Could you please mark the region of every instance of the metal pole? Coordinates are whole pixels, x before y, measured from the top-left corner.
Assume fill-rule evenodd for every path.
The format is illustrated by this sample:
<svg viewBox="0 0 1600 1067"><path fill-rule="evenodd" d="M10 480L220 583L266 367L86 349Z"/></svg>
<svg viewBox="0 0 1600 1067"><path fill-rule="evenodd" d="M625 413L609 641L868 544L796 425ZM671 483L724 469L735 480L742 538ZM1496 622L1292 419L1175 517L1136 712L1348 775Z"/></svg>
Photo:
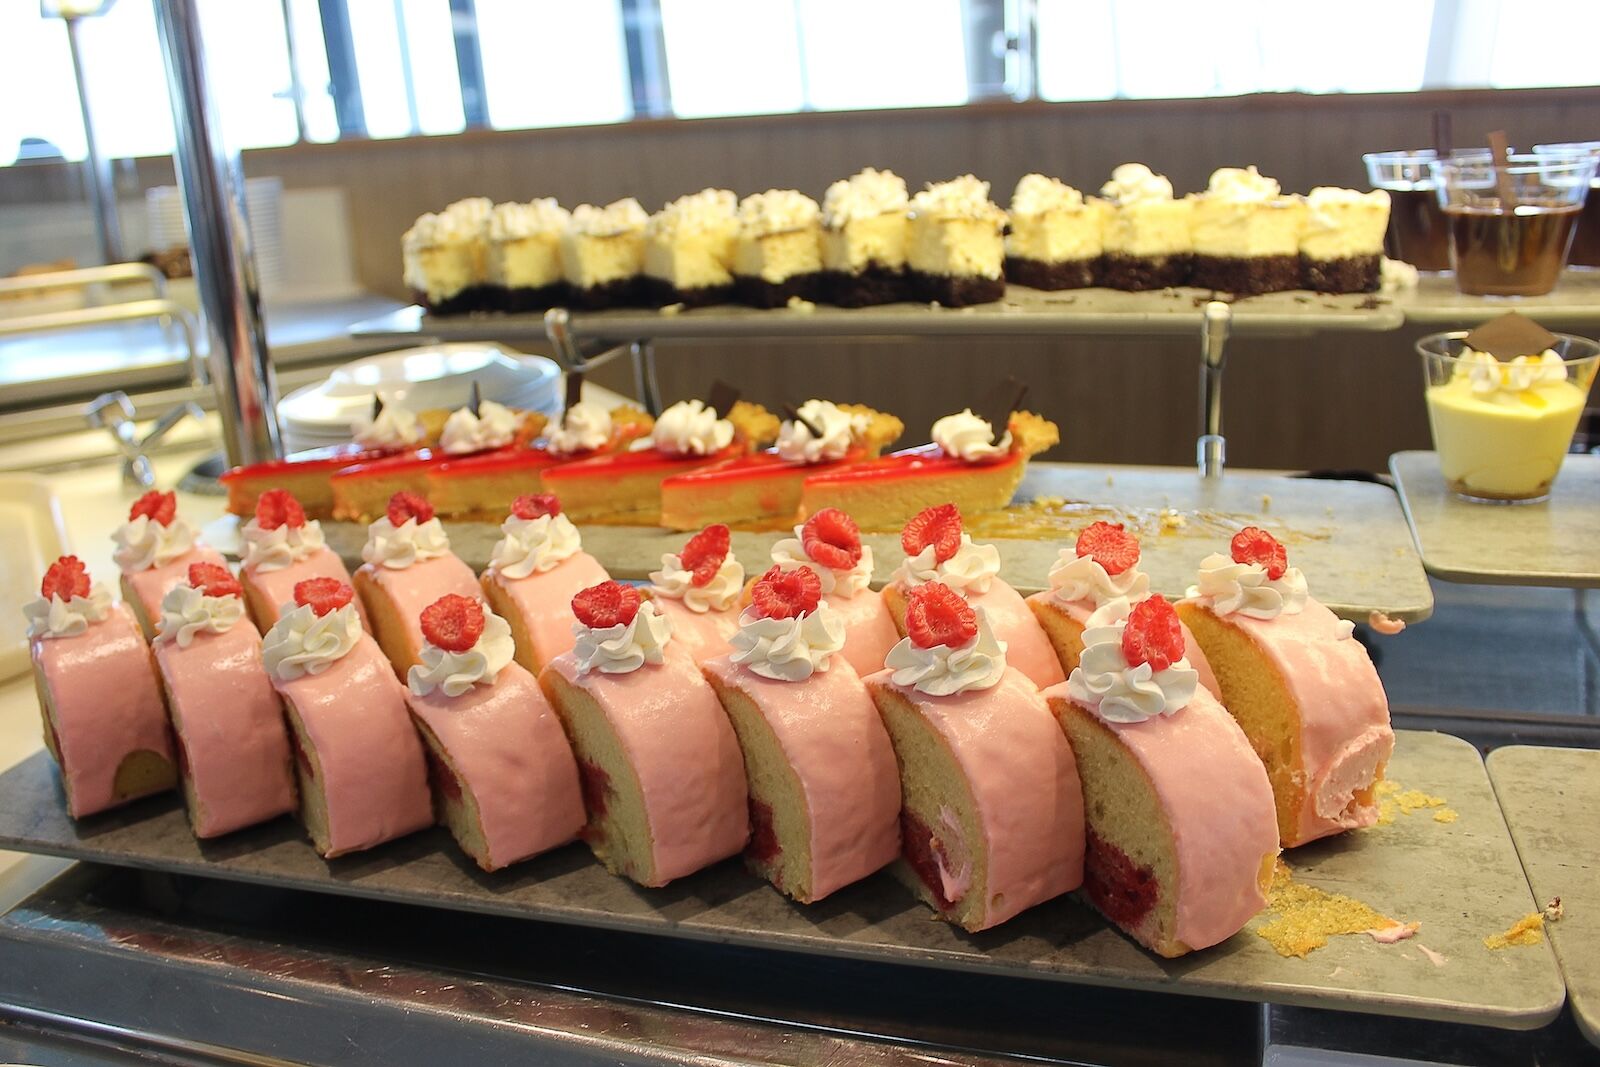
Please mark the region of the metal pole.
<svg viewBox="0 0 1600 1067"><path fill-rule="evenodd" d="M1231 308L1224 302L1212 301L1205 305L1202 335L1202 352L1200 402L1200 434L1197 444L1197 460L1201 476L1208 479L1221 478L1225 463L1225 439L1222 433L1222 389L1226 347L1231 325Z"/></svg>
<svg viewBox="0 0 1600 1067"><path fill-rule="evenodd" d="M280 457L282 452L275 410L276 388L261 316L258 288L238 160L225 149L204 65L196 0L155 0L155 12L174 116L176 172L183 197L194 270L208 329L209 356L228 460L235 465Z"/></svg>
<svg viewBox="0 0 1600 1067"><path fill-rule="evenodd" d="M113 265L124 261L114 181L110 163L99 151L90 111L81 53L79 34L79 16L64 16L69 52L79 100L86 145L86 167L90 197L102 256L105 264Z"/></svg>

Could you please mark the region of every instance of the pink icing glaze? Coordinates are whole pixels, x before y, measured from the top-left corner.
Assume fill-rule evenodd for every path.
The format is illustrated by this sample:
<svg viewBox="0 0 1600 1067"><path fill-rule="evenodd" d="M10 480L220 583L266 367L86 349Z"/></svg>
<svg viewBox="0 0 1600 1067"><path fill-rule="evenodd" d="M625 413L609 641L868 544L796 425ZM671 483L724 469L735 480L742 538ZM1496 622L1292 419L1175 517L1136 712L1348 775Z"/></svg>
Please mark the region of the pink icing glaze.
<svg viewBox="0 0 1600 1067"><path fill-rule="evenodd" d="M186 581L191 564L205 562L227 567L227 563L221 554L197 541L192 549L168 563L134 572L124 572L123 577L126 587L138 601L144 616L153 628L161 616L161 600L173 587Z"/></svg>
<svg viewBox="0 0 1600 1067"><path fill-rule="evenodd" d="M290 681L273 678L274 687L296 710L315 752L328 818L329 857L361 850L433 825L434 820L423 747L410 721L403 688L376 642L364 632L350 652L319 675L305 675Z"/></svg>
<svg viewBox="0 0 1600 1067"><path fill-rule="evenodd" d="M695 612L678 599L657 595L652 598L659 612L671 622L673 644L688 652L697 664L730 652L729 640L738 629L741 610L737 604L724 611Z"/></svg>
<svg viewBox="0 0 1600 1067"><path fill-rule="evenodd" d="M479 684L454 699L438 688L424 698L408 692L407 701L414 715L428 725L475 802L492 870L504 867L575 839L586 819L579 783L577 766L559 720L531 674L513 661L500 671L492 685Z"/></svg>
<svg viewBox="0 0 1600 1067"><path fill-rule="evenodd" d="M1177 857L1177 884L1174 891L1175 927L1171 935L1193 949L1203 949L1231 937L1266 904L1257 880L1265 857L1277 854L1278 838L1274 799L1265 770L1238 724L1203 687L1181 711L1135 723L1118 723L1095 719L1111 731L1147 774L1171 830ZM1048 689L1044 694L1053 704L1071 702L1065 684Z"/></svg>
<svg viewBox="0 0 1600 1067"><path fill-rule="evenodd" d="M32 663L42 678L54 708L54 724L63 777L69 787L70 815L80 818L134 800L115 794L116 770L127 756L144 749L172 761L175 756L160 689L148 648L132 611L119 603L102 619L77 636L30 640Z"/></svg>
<svg viewBox="0 0 1600 1067"><path fill-rule="evenodd" d="M649 824L657 886L742 851L749 834L746 780L741 750L721 704L689 655L670 648L664 662L624 674L591 673L579 680L573 653L559 655L547 668L583 689L599 704L640 784Z"/></svg>
<svg viewBox="0 0 1600 1067"><path fill-rule="evenodd" d="M260 631L263 635L279 618L281 605L293 603L293 587L301 581L318 577L331 577L348 584L352 578L339 556L330 549L323 548L279 570L265 571L247 567L239 574L242 580L255 588L261 594L262 610L268 617L255 619ZM364 605L357 599L356 608L364 628L370 629Z"/></svg>
<svg viewBox="0 0 1600 1067"><path fill-rule="evenodd" d="M1341 635L1340 620L1322 603L1308 597L1303 611L1269 620L1252 619L1236 613L1225 618L1256 641L1284 679L1301 715L1300 751L1306 801L1300 811L1296 837L1283 844L1294 846L1349 829L1374 825L1378 815L1377 804L1358 805L1353 792L1371 785L1380 764L1387 762L1394 745L1387 699L1379 676L1364 648L1351 637Z"/></svg>
<svg viewBox="0 0 1600 1067"><path fill-rule="evenodd" d="M1025 601L1013 588L995 577L983 594L964 593L970 605L984 607L992 631L997 638L1006 643L1006 661L1041 689L1064 680L1065 676L1052 645ZM902 594L909 591L902 583L899 587Z"/></svg>
<svg viewBox="0 0 1600 1067"><path fill-rule="evenodd" d="M891 614L881 595L871 590L863 590L852 597L846 598L835 596L824 598L829 607L839 615L846 627L846 642L842 655L859 676L864 676L882 669L885 658L900 637Z"/></svg>
<svg viewBox="0 0 1600 1067"><path fill-rule="evenodd" d="M1199 675L1199 682L1214 697L1221 699L1221 689L1207 660L1188 628L1181 624L1185 643L1185 656ZM1028 597L1028 603L1042 603L1061 612L1083 627L1096 607L1092 601L1086 600L1064 603L1056 598L1047 590Z"/></svg>
<svg viewBox="0 0 1600 1067"><path fill-rule="evenodd" d="M452 552L398 570L367 563L359 571L375 579L377 585L390 600L393 608L406 625L412 649L419 654L424 642L420 626L420 613L441 597L452 593L481 601L483 597L475 573Z"/></svg>
<svg viewBox="0 0 1600 1067"><path fill-rule="evenodd" d="M222 634L198 634L186 649L171 640L154 645L157 663L167 684L173 721L180 729L179 743L184 751L188 778L198 804L192 815L198 837L215 837L296 809L291 750L280 701L262 663L261 636L243 619Z"/></svg>
<svg viewBox="0 0 1600 1067"><path fill-rule="evenodd" d="M868 687L890 687L913 705L931 727L944 738L966 778L977 811L981 841L964 843L965 849L988 854L987 894L979 929L995 926L1028 908L1082 885L1085 841L1082 793L1074 757L1065 737L1036 687L1016 669L1008 667L1000 682L987 690L974 690L948 697L934 697L892 683L888 669L864 679Z"/></svg>
<svg viewBox="0 0 1600 1067"><path fill-rule="evenodd" d="M571 599L579 591L609 580L609 575L603 566L587 553L578 552L548 571L532 574L520 579L509 579L491 568L484 580L494 582L515 604L529 637L535 661L542 666L574 647L573 626L576 620L571 610Z"/></svg>
<svg viewBox="0 0 1600 1067"><path fill-rule="evenodd" d="M855 671L842 659L833 660L828 671L814 674L803 683L765 679L721 657L704 664L703 671L749 696L766 721L799 780L807 806L813 901L875 872L894 859L900 850L899 817L901 801L898 770L892 745L871 698Z"/></svg>

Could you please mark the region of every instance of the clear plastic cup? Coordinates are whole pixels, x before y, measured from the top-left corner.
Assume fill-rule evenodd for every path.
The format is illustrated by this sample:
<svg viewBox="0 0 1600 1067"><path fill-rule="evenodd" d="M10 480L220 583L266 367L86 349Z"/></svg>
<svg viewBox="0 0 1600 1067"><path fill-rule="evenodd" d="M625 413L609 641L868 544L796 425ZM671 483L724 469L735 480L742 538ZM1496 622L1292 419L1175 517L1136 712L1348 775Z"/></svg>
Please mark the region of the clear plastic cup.
<svg viewBox="0 0 1600 1067"><path fill-rule="evenodd" d="M1521 296L1547 294L1554 288L1564 265L1599 156L1551 153L1511 155L1499 163L1487 158L1455 158L1431 162L1436 194L1445 216L1450 237L1450 258L1459 291L1472 295Z"/></svg>
<svg viewBox="0 0 1600 1067"><path fill-rule="evenodd" d="M1600 267L1600 174L1592 180L1578 222L1568 259L1569 266ZM1600 156L1600 141L1588 141L1535 145L1535 152L1549 154L1572 154Z"/></svg>
<svg viewBox="0 0 1600 1067"><path fill-rule="evenodd" d="M1388 191L1391 198L1390 222L1386 236L1386 253L1392 258L1405 261L1422 271L1441 272L1450 269L1448 236L1445 220L1436 194L1431 165L1439 156L1431 149L1367 153L1363 157L1372 187ZM1451 157L1490 159L1489 149L1461 149Z"/></svg>
<svg viewBox="0 0 1600 1067"><path fill-rule="evenodd" d="M1555 359L1501 362L1486 354L1466 355L1465 330L1426 336L1416 344L1424 365L1427 409L1436 452L1449 490L1467 501L1498 503L1535 503L1546 499L1569 449L1600 362L1600 342L1581 337L1561 334L1552 349Z"/></svg>

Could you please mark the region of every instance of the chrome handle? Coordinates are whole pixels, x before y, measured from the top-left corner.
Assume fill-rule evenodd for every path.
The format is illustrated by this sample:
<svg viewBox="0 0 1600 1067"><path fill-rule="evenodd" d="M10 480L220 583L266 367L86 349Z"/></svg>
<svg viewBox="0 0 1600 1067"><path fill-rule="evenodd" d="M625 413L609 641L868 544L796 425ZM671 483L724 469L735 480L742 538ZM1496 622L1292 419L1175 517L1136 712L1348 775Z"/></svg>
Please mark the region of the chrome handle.
<svg viewBox="0 0 1600 1067"><path fill-rule="evenodd" d="M149 285L156 299L165 299L168 281L162 272L150 264L139 262L131 262L43 273L0 279L0 297L61 288L85 289L95 285L108 284L143 283Z"/></svg>
<svg viewBox="0 0 1600 1067"><path fill-rule="evenodd" d="M1232 314L1229 305L1220 301L1211 301L1205 305L1202 330L1202 356L1200 390L1200 435L1197 442L1197 460L1201 476L1208 479L1221 477L1225 466L1225 439L1222 433L1222 389L1227 341L1230 333Z"/></svg>
<svg viewBox="0 0 1600 1067"><path fill-rule="evenodd" d="M85 417L91 426L105 429L112 435L123 458L122 474L124 481L141 488L151 488L155 481L153 466L146 453L187 416L199 421L204 421L204 411L193 400L180 403L159 416L144 435L140 437L135 423L136 409L127 394L120 390L97 396L87 407Z"/></svg>
<svg viewBox="0 0 1600 1067"><path fill-rule="evenodd" d="M190 383L195 389L209 386L209 377L203 355L199 348L197 324L191 312L170 300L162 298L132 301L124 303L59 312L54 312L0 319L0 336L75 329L91 326L146 320L175 324L182 334L188 357Z"/></svg>

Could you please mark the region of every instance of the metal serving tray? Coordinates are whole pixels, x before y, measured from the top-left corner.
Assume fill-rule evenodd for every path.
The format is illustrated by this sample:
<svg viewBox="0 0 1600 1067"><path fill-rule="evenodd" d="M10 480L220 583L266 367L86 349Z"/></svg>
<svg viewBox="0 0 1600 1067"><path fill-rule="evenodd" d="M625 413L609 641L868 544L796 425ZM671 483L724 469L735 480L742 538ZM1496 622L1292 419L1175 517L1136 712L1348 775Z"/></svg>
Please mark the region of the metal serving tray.
<svg viewBox="0 0 1600 1067"><path fill-rule="evenodd" d="M1491 953L1481 941L1531 910L1533 900L1477 750L1456 737L1402 731L1389 769L1394 780L1444 796L1460 817L1453 823L1434 822L1426 812L1396 817L1392 824L1299 848L1287 859L1305 883L1355 896L1391 917L1423 924L1415 940L1383 946L1362 935L1340 937L1305 959L1281 957L1249 928L1221 945L1172 962L1149 955L1070 898L1046 903L991 931L971 936L937 920L886 874L878 874L811 907L796 905L731 860L655 891L607 874L581 845L568 846L502 873L483 874L437 829L333 862L318 858L294 823L285 818L202 846L191 834L177 795L156 798L76 824L64 812L54 765L42 752L0 776L0 847L131 867L765 949L1139 990L1320 1007L1519 1029L1538 1028L1558 1015L1564 986L1548 944ZM1442 956L1435 963L1421 945Z"/></svg>

